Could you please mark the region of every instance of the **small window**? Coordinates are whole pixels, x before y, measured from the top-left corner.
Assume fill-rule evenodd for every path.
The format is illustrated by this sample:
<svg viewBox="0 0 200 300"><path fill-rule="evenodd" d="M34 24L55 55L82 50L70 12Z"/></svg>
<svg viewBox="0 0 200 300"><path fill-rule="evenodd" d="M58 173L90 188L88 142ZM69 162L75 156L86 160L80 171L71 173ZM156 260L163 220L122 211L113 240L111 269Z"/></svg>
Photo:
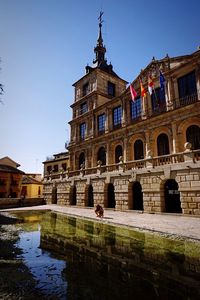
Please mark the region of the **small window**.
<svg viewBox="0 0 200 300"><path fill-rule="evenodd" d="M122 115L122 108L123 107L119 106L113 109L113 126L114 128L118 128L121 127Z"/></svg>
<svg viewBox="0 0 200 300"><path fill-rule="evenodd" d="M62 163L62 168L65 172L67 167L66 163Z"/></svg>
<svg viewBox="0 0 200 300"><path fill-rule="evenodd" d="M80 110L80 114L83 114L87 112L88 111L88 107L86 102L85 102L81 104Z"/></svg>
<svg viewBox="0 0 200 300"><path fill-rule="evenodd" d="M47 173L51 174L50 173L52 169L52 166L47 166Z"/></svg>
<svg viewBox="0 0 200 300"><path fill-rule="evenodd" d="M81 125L80 123L80 137L83 141L85 139L86 131L86 123L82 123Z"/></svg>
<svg viewBox="0 0 200 300"><path fill-rule="evenodd" d="M158 156L160 156L169 154L169 141L168 136L164 133L163 133L159 135L157 139L157 146Z"/></svg>
<svg viewBox="0 0 200 300"><path fill-rule="evenodd" d="M134 160L137 160L144 159L144 151L143 144L142 140L136 140L134 144Z"/></svg>
<svg viewBox="0 0 200 300"><path fill-rule="evenodd" d="M82 95L84 96L88 94L89 92L89 84L87 81L87 83L83 85Z"/></svg>
<svg viewBox="0 0 200 300"><path fill-rule="evenodd" d="M85 156L84 152L82 152L79 157L79 169L81 169L85 164Z"/></svg>
<svg viewBox="0 0 200 300"><path fill-rule="evenodd" d="M193 150L200 149L200 127L196 125L193 125L187 128L186 135L187 141L191 143L192 144L192 148Z"/></svg>
<svg viewBox="0 0 200 300"><path fill-rule="evenodd" d="M54 169L53 170L54 172L58 172L58 165L54 165Z"/></svg>
<svg viewBox="0 0 200 300"><path fill-rule="evenodd" d="M196 80L195 71L193 71L179 78L178 79L178 83L179 97L182 98L193 95L197 93Z"/></svg>
<svg viewBox="0 0 200 300"><path fill-rule="evenodd" d="M108 95L113 96L115 96L115 84L111 82L108 81Z"/></svg>
<svg viewBox="0 0 200 300"><path fill-rule="evenodd" d="M138 98L134 101L130 101L131 117L132 121L133 120L137 119L141 117L141 99L140 97Z"/></svg>
<svg viewBox="0 0 200 300"><path fill-rule="evenodd" d="M115 163L119 163L120 161L119 159L122 155L123 157L123 150L121 145L118 145L115 149Z"/></svg>
<svg viewBox="0 0 200 300"><path fill-rule="evenodd" d="M98 132L100 133L104 133L105 131L105 114L102 114L98 116Z"/></svg>

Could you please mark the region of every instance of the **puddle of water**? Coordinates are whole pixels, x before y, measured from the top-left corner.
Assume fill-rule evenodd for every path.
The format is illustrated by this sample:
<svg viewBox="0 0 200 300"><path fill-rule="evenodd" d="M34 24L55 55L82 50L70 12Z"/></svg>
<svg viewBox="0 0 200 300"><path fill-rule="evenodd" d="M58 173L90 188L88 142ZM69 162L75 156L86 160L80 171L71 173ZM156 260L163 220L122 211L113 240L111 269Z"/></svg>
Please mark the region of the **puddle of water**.
<svg viewBox="0 0 200 300"><path fill-rule="evenodd" d="M89 300L99 300L160 299L165 300L182 299L193 300L200 299L200 243L181 239L174 240L154 234L146 233L87 220L49 212L38 215L36 211L14 214L29 223L23 223L25 232L20 234L20 240L17 245L23 249L23 254L18 257L22 258L31 271L37 281L37 286L48 299ZM35 223L30 223L31 219Z"/></svg>

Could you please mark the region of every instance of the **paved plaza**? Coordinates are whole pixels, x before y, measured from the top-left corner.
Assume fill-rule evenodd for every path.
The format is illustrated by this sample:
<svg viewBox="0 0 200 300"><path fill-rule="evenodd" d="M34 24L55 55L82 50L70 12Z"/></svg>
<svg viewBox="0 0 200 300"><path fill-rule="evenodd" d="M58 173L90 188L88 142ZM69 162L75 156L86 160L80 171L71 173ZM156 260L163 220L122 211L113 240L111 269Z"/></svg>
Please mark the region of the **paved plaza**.
<svg viewBox="0 0 200 300"><path fill-rule="evenodd" d="M101 219L95 216L94 208L86 208L69 206L49 205L45 205L41 206L27 207L3 210L0 210L0 212L6 211L19 210L49 210L70 215L84 218L91 219L105 223L108 223L125 226L136 229L141 230L145 230L153 232L158 232L164 234L171 235L175 237L179 237L195 239L200 241L200 218L175 214L150 214L132 211L123 212L110 209L105 209L104 214L104 218Z"/></svg>

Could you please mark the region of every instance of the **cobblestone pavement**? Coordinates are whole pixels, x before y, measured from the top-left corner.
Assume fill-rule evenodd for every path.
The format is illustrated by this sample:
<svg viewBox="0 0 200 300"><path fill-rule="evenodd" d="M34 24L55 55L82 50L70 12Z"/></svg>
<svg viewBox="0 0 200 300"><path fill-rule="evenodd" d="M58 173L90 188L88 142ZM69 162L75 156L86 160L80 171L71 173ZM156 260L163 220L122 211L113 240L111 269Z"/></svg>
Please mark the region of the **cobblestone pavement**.
<svg viewBox="0 0 200 300"><path fill-rule="evenodd" d="M113 224L126 226L137 229L141 230L145 230L154 232L158 232L167 235L171 235L175 237L179 237L195 239L200 241L200 217L187 216L176 214L150 214L132 211L128 211L124 212L111 209L105 209L104 213L104 217L101 219L97 218L94 212L94 208L86 208L71 206L47 205L42 205L44 206L39 206L0 210L0 212L4 211L21 210L37 210L41 209L50 210L74 216L86 218L95 220L100 221L104 223L109 223Z"/></svg>

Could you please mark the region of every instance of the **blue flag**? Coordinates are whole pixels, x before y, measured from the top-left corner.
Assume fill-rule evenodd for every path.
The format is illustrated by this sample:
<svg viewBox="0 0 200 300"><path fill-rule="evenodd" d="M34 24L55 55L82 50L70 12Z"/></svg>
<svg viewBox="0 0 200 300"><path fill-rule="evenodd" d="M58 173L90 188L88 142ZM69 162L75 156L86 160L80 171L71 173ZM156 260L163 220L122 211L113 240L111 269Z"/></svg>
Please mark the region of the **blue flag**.
<svg viewBox="0 0 200 300"><path fill-rule="evenodd" d="M161 71L159 71L160 73L159 79L160 83L160 86L161 90L164 90L165 86L165 82L166 82L165 78Z"/></svg>

